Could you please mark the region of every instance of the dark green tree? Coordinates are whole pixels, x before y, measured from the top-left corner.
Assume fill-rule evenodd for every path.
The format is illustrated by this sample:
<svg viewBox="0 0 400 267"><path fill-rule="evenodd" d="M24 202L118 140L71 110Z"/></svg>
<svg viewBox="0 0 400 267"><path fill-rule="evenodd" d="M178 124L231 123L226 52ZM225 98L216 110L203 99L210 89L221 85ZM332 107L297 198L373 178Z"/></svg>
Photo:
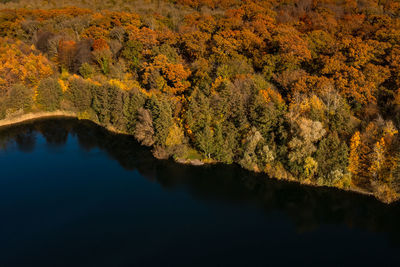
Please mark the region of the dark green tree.
<svg viewBox="0 0 400 267"><path fill-rule="evenodd" d="M14 111L21 110L28 111L32 108L33 102L33 97L34 93L33 90L21 84L17 84L13 86L12 86L5 97L3 99L3 103L1 103L0 112L4 115L1 117L4 117L8 109L11 112L16 112Z"/></svg>
<svg viewBox="0 0 400 267"><path fill-rule="evenodd" d="M130 133L134 133L136 125L138 118L138 110L144 106L146 100L142 93L138 90L137 89L133 89L128 92L128 97L127 101L124 102L124 109L123 113L127 121L127 123L126 127L128 132Z"/></svg>
<svg viewBox="0 0 400 267"><path fill-rule="evenodd" d="M82 112L89 110L91 108L92 96L92 92L94 89L92 84L84 80L79 78L80 79L72 79L70 80L68 89L65 94L66 99L69 100L77 111Z"/></svg>
<svg viewBox="0 0 400 267"><path fill-rule="evenodd" d="M171 105L168 99L162 96L157 97L153 95L150 99L146 102L145 107L151 111L155 135L155 140L157 145L161 146L165 146L166 139L168 136L170 127L173 125L173 121Z"/></svg>
<svg viewBox="0 0 400 267"><path fill-rule="evenodd" d="M38 87L36 100L38 104L43 110L50 111L54 111L60 108L60 102L63 95L62 89L60 85L56 79L50 78L48 78L41 81Z"/></svg>
<svg viewBox="0 0 400 267"><path fill-rule="evenodd" d="M94 86L92 89L93 100L92 103L92 108L96 114L98 118L99 122L100 122L107 125L110 121L110 106L108 96L108 86Z"/></svg>
<svg viewBox="0 0 400 267"><path fill-rule="evenodd" d="M130 40L126 42L122 51L121 56L127 60L129 69L132 71L135 71L139 69L141 60L141 54L143 49L143 45L138 41Z"/></svg>
<svg viewBox="0 0 400 267"><path fill-rule="evenodd" d="M337 132L332 132L321 140L319 144L318 148L315 154L315 158L318 163L318 174L322 177L326 178L330 183L331 174L335 171L346 172L348 164L348 152L349 150L345 142L340 141Z"/></svg>

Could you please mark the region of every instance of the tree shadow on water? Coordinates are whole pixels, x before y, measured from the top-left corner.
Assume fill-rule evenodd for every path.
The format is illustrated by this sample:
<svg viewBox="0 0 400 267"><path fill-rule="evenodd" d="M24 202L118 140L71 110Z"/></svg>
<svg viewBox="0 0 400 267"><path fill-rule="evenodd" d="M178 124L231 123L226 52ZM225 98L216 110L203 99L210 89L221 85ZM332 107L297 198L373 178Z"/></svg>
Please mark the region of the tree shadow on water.
<svg viewBox="0 0 400 267"><path fill-rule="evenodd" d="M384 204L371 197L366 196L331 188L316 188L283 181L269 179L265 175L252 173L245 170L236 165L226 165L220 164L205 166L193 166L177 164L171 160L156 160L149 149L138 144L132 136L114 134L88 121L80 121L73 119L47 119L5 128L0 131L0 147L5 147L14 141L21 152L29 152L35 149L36 134L41 134L49 145L61 146L66 144L69 136L76 137L79 145L83 150L99 149L105 152L111 159L115 160L126 170L137 170L144 178L158 182L165 190L173 190L179 188L183 188L196 198L206 201L215 201L232 205L248 205L262 209L267 213L278 212L290 217L298 232L307 232L318 228L322 225L341 225L351 228L356 228L368 231L384 233L395 247L400 245L400 206L397 202L390 205Z"/></svg>

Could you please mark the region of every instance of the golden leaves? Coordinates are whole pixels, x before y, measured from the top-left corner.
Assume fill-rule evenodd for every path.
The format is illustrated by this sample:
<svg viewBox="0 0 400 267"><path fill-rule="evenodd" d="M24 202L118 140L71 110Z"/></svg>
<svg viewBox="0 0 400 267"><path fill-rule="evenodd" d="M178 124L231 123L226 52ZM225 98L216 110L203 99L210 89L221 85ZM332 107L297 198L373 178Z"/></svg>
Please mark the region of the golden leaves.
<svg viewBox="0 0 400 267"><path fill-rule="evenodd" d="M348 168L349 172L356 176L358 174L359 170L360 153L358 149L361 143L360 133L358 130L352 137L350 143L350 150L349 163Z"/></svg>
<svg viewBox="0 0 400 267"><path fill-rule="evenodd" d="M0 87L8 87L15 83L20 82L27 84L37 85L40 80L51 75L53 72L49 61L41 54L40 54L34 49L25 45L20 41L13 42L6 39L0 39L0 77L2 77L0 81ZM21 47L28 53L22 53L20 49Z"/></svg>
<svg viewBox="0 0 400 267"><path fill-rule="evenodd" d="M144 80L144 84L149 84L154 78L158 88L154 88L166 92L174 94L182 93L184 91L189 88L190 84L186 79L190 76L190 70L185 69L182 64L174 64L168 62L168 58L164 55L160 54L154 58L153 63L149 64L145 67ZM154 76L154 71L160 73L161 75L160 77Z"/></svg>

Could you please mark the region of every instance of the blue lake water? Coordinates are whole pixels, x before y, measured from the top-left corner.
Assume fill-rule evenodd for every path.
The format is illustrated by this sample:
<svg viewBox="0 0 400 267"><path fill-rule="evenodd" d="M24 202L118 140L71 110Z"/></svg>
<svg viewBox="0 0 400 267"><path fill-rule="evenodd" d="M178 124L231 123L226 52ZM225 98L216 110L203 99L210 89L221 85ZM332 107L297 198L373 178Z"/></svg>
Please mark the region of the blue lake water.
<svg viewBox="0 0 400 267"><path fill-rule="evenodd" d="M180 165L173 162L154 159L149 150L138 145L132 137L112 134L91 123L67 119L41 121L0 129L0 266L272 266L281 265L332 266L355 265L398 265L400 257L400 204L385 205L372 198L333 189L305 187L293 183L271 180L263 175L250 173L236 166L216 165L199 167Z"/></svg>

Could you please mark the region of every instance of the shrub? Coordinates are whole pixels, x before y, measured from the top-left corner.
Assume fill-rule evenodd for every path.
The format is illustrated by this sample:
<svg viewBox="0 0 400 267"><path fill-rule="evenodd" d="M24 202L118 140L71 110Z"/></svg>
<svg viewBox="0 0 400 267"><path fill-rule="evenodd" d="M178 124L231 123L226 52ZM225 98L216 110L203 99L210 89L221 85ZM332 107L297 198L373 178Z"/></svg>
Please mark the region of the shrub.
<svg viewBox="0 0 400 267"><path fill-rule="evenodd" d="M93 52L93 56L96 62L99 66L102 73L106 75L110 72L110 68L112 64L112 54L110 50L108 49L104 49L102 50L98 50Z"/></svg>
<svg viewBox="0 0 400 267"><path fill-rule="evenodd" d="M79 73L83 78L88 79L86 78L91 78L95 72L95 70L93 66L91 64L87 63L83 63L79 69Z"/></svg>

